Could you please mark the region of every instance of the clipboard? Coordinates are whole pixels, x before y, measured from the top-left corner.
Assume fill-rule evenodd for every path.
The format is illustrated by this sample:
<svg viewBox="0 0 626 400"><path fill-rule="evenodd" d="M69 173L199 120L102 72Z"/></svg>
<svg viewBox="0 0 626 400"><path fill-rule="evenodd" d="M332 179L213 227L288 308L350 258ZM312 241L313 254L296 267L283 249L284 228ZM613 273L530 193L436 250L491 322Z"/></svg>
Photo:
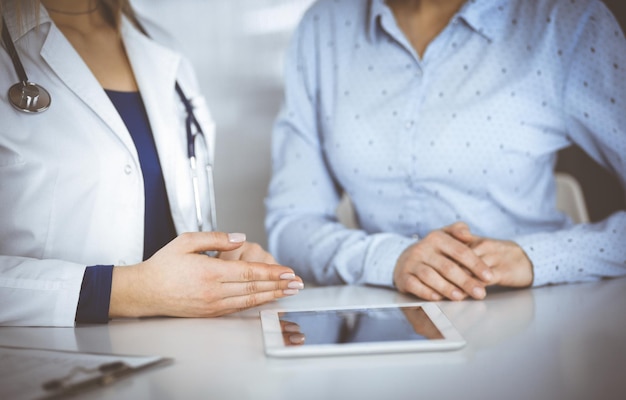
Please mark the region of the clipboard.
<svg viewBox="0 0 626 400"><path fill-rule="evenodd" d="M145 356L90 353L56 350L0 346L0 399L50 399L63 397L87 390L111 384L123 378L148 368L160 365L168 365L174 360L159 356Z"/></svg>

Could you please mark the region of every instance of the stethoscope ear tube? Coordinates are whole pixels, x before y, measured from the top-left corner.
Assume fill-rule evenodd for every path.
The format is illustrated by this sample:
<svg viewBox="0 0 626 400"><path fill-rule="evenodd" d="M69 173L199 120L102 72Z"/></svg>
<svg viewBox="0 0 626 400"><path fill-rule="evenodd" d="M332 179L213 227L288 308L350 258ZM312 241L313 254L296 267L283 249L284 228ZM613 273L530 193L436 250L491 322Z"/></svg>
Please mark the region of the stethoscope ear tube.
<svg viewBox="0 0 626 400"><path fill-rule="evenodd" d="M19 79L19 82L13 85L9 88L8 95L9 101L17 110L28 113L37 113L42 112L48 109L51 103L51 98L46 89L39 85L29 81L26 73L9 32L4 16L2 16L2 40L5 45Z"/></svg>
<svg viewBox="0 0 626 400"><path fill-rule="evenodd" d="M206 140L202 128L193 111L194 107L177 81L175 83L175 89L187 113L186 123L187 149L188 157L190 164L192 179L192 183L198 231L212 230L213 231L217 230L217 224L213 168L212 161L205 165L206 171L207 187L209 198L209 210L208 221L205 221L205 217L202 210L201 202L201 193L198 172L198 160L196 156L196 136ZM150 37L147 31L137 19L133 18L134 25L146 36ZM205 254L214 256L218 253L213 251ZM208 222L209 226L204 223Z"/></svg>

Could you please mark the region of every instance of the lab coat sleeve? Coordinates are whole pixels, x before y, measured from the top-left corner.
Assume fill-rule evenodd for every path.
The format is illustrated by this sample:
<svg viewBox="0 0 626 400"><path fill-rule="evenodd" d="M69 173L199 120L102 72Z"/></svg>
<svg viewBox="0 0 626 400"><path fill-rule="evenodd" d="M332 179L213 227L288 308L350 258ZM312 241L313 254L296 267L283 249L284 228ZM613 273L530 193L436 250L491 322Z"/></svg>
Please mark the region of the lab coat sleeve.
<svg viewBox="0 0 626 400"><path fill-rule="evenodd" d="M323 147L324 133L320 117L319 79L320 57L325 57L323 46L317 42L316 30L320 29L314 15L316 11L312 9L304 17L293 37L287 56L285 68L285 97L283 106L274 126L272 142L273 172L266 204L267 211L266 224L270 252L282 263L295 269L304 280L317 284L368 284L393 287L393 272L398 256L416 240L392 233L368 233L362 230L347 229L336 219L336 208L339 202L341 191L325 159Z"/></svg>
<svg viewBox="0 0 626 400"><path fill-rule="evenodd" d="M29 258L9 256L0 256L0 325L7 326L47 326L70 327L74 326L75 316L83 277L86 266L58 260L38 260Z"/></svg>
<svg viewBox="0 0 626 400"><path fill-rule="evenodd" d="M596 161L618 177L622 190L626 189L626 41L615 19L601 2L591 2L583 21L576 25L580 28L571 38L572 46L566 74L563 91L564 112L569 136ZM534 286L556 283L596 280L605 277L626 275L626 211L622 210L597 223L575 225L569 229L553 232L535 234L514 239L525 251L534 266Z"/></svg>

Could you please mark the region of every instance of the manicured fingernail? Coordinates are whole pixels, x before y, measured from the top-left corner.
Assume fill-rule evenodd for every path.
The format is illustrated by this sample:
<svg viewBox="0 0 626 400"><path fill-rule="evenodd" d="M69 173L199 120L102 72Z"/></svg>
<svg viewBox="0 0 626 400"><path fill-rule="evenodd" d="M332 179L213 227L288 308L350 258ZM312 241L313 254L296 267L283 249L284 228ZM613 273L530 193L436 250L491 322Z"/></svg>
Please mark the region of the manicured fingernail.
<svg viewBox="0 0 626 400"><path fill-rule="evenodd" d="M486 296L486 290L480 287L476 287L472 290L474 297L482 299L483 298Z"/></svg>
<svg viewBox="0 0 626 400"><path fill-rule="evenodd" d="M289 336L289 341L293 344L300 344L304 343L305 339L305 336L302 334L295 334Z"/></svg>
<svg viewBox="0 0 626 400"><path fill-rule="evenodd" d="M295 274L293 273L284 273L279 276L279 278L283 280L291 280L295 278Z"/></svg>
<svg viewBox="0 0 626 400"><path fill-rule="evenodd" d="M293 289L304 289L304 284L301 282L297 281L296 281L289 282L288 287L288 288Z"/></svg>
<svg viewBox="0 0 626 400"><path fill-rule="evenodd" d="M234 243L241 243L246 241L246 235L243 233L230 233L229 232L228 237L229 242Z"/></svg>
<svg viewBox="0 0 626 400"><path fill-rule="evenodd" d="M458 290L456 290L456 289L452 291L451 295L453 299L459 300L463 298L463 294Z"/></svg>
<svg viewBox="0 0 626 400"><path fill-rule="evenodd" d="M442 299L441 296L435 293L434 292L431 296L431 300L436 301L438 301Z"/></svg>
<svg viewBox="0 0 626 400"><path fill-rule="evenodd" d="M292 324L294 325L288 325L284 326L283 331L285 332L294 333L298 333L300 332L300 328L298 325Z"/></svg>
<svg viewBox="0 0 626 400"><path fill-rule="evenodd" d="M483 278L488 281L492 281L490 280L493 279L493 273L491 271L487 270L485 270L482 274Z"/></svg>
<svg viewBox="0 0 626 400"><path fill-rule="evenodd" d="M299 290L297 289L285 289L284 291L283 289L283 294L288 295L294 295L299 293Z"/></svg>

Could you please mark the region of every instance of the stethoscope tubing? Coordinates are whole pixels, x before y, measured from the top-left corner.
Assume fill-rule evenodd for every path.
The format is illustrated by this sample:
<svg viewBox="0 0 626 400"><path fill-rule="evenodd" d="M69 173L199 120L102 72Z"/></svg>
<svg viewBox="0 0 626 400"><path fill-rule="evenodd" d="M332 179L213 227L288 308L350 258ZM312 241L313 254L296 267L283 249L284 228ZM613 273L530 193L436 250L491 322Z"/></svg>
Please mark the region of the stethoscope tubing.
<svg viewBox="0 0 626 400"><path fill-rule="evenodd" d="M51 102L51 97L47 90L38 84L30 82L8 29L4 16L2 16L2 40L11 59L16 73L20 81L10 87L8 91L8 98L13 107L20 111L28 113L39 113L49 109Z"/></svg>
<svg viewBox="0 0 626 400"><path fill-rule="evenodd" d="M28 78L26 72L19 56L16 49L8 29L4 16L2 16L2 39L5 45L14 67L20 81L25 85L28 83Z"/></svg>

